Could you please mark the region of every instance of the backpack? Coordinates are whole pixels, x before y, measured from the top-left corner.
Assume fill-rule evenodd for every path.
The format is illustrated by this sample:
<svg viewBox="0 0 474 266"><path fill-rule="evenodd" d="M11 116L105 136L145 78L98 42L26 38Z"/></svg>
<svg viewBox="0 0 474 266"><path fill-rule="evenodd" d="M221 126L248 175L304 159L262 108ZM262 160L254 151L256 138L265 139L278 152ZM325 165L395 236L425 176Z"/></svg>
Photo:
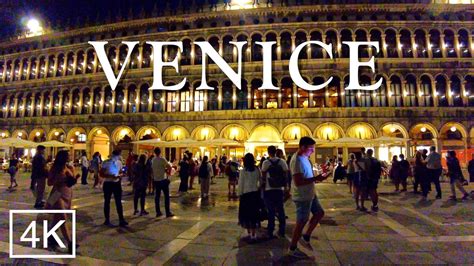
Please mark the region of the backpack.
<svg viewBox="0 0 474 266"><path fill-rule="evenodd" d="M109 176L113 174L111 173L118 172L117 170L118 170L116 165L114 161L110 159L103 161L100 171L100 175L103 176Z"/></svg>
<svg viewBox="0 0 474 266"><path fill-rule="evenodd" d="M198 174L199 178L207 179L209 175L208 166L207 168L208 164L209 163L202 163L200 167L199 168Z"/></svg>
<svg viewBox="0 0 474 266"><path fill-rule="evenodd" d="M273 188L279 188L285 186L287 182L287 178L286 177L285 172L280 164L280 159L273 161L269 159L270 165L267 171L269 176L268 179L269 186Z"/></svg>

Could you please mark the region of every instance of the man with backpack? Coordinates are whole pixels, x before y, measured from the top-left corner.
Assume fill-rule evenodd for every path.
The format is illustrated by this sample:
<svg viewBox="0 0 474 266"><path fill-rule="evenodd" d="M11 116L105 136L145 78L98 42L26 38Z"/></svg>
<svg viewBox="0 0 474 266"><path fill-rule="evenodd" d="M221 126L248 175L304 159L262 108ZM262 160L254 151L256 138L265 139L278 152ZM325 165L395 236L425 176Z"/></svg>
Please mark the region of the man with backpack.
<svg viewBox="0 0 474 266"><path fill-rule="evenodd" d="M378 207L378 195L377 190L378 184L382 171L382 167L380 161L373 157L373 150L368 148L367 153L366 163L368 180L367 183L367 187L365 192L361 199L362 203L361 203L364 207L364 201L368 193L373 203L372 207L372 211L377 212L379 208Z"/></svg>
<svg viewBox="0 0 474 266"><path fill-rule="evenodd" d="M119 218L119 226L125 227L129 224L124 220L122 201L121 203L122 195L121 178L122 174L121 171L123 166L120 155L122 151L118 150L114 150L110 159L104 161L100 170L100 174L104 179L103 185L104 199L104 212L105 220L104 225L111 226L110 219L110 201L113 193L115 202L116 208Z"/></svg>
<svg viewBox="0 0 474 266"><path fill-rule="evenodd" d="M264 190L264 198L265 204L268 210L268 222L267 233L269 238L273 238L273 233L275 226L275 215L278 215L279 225L279 229L278 233L279 237L284 238L285 234L285 228L286 224L285 217L285 213L283 204L284 194L284 188L287 184L287 178L288 166L285 161L275 156L277 150L275 146L269 146L267 150L270 157L262 163L262 179L261 183Z"/></svg>
<svg viewBox="0 0 474 266"><path fill-rule="evenodd" d="M212 166L209 162L208 160L208 156L204 156L201 164L198 171L199 180L201 185L201 199L208 199L209 195L209 189L211 177L213 176L213 171Z"/></svg>

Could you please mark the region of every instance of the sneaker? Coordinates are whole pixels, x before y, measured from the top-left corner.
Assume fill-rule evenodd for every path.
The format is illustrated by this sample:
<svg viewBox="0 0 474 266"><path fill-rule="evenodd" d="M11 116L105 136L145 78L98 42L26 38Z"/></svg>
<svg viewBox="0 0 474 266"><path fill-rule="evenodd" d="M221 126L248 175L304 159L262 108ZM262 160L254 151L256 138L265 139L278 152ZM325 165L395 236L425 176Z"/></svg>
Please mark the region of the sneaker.
<svg viewBox="0 0 474 266"><path fill-rule="evenodd" d="M141 211L140 214L140 216L144 216L149 214L149 212L145 211Z"/></svg>
<svg viewBox="0 0 474 266"><path fill-rule="evenodd" d="M378 206L372 206L371 209L373 212L377 212L379 210Z"/></svg>
<svg viewBox="0 0 474 266"><path fill-rule="evenodd" d="M288 251L288 255L296 258L307 258L308 256L303 252L297 248L293 250L289 249Z"/></svg>
<svg viewBox="0 0 474 266"><path fill-rule="evenodd" d="M161 217L163 215L160 211L160 213L158 213L157 212L156 217Z"/></svg>
<svg viewBox="0 0 474 266"><path fill-rule="evenodd" d="M172 213L168 213L166 216L166 218L170 218L176 216Z"/></svg>
<svg viewBox="0 0 474 266"><path fill-rule="evenodd" d="M310 242L310 240L306 240L304 236L303 235L300 239L300 244L301 242L302 246L310 250L313 250L313 248Z"/></svg>

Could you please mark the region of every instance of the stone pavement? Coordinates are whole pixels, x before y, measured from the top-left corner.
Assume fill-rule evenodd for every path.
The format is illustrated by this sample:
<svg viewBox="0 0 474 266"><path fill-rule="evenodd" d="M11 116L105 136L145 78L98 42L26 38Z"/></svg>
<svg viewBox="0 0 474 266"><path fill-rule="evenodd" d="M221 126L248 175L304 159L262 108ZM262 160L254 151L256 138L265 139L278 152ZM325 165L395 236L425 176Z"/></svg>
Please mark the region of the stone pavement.
<svg viewBox="0 0 474 266"><path fill-rule="evenodd" d="M209 202L201 202L198 191L194 190L182 197L172 197L172 210L177 216L171 219L155 218L153 196L147 196L148 216L133 216L132 198L129 194L131 187L124 185L124 206L126 217L130 224L128 228L111 228L103 226L102 192L89 186L75 185L73 206L77 211L77 240L80 245L76 259L11 259L8 255L8 209L32 209L33 197L28 187L29 175L23 174L20 180L20 187L13 191L6 190L9 183L7 175L2 173L0 177L0 264L45 264L118 265L122 264L157 265L283 265L344 264L474 264L474 200L453 202L447 199L450 194L449 185L443 182L443 200L434 200L434 194L430 195L430 201L420 202L419 197L411 192L397 194L392 192L393 186L383 181L380 186L380 211L376 213L362 213L356 210L346 184L321 183L317 185L318 194L326 213L321 225L314 232L311 240L314 250L304 250L309 258L297 260L286 255L295 219L295 209L292 201L287 201L285 206L288 217L287 239L260 240L257 244L249 244L240 239L247 234L237 224L238 201L227 200L227 180L217 179L217 183L211 186L211 196ZM15 219L16 234L28 225L32 217L25 215ZM32 250L16 241L15 250L27 252ZM115 208L112 201L111 217L113 222L117 223ZM174 179L171 190L175 193L180 182ZM470 184L469 191L473 190L474 186ZM45 255L51 252L41 250Z"/></svg>

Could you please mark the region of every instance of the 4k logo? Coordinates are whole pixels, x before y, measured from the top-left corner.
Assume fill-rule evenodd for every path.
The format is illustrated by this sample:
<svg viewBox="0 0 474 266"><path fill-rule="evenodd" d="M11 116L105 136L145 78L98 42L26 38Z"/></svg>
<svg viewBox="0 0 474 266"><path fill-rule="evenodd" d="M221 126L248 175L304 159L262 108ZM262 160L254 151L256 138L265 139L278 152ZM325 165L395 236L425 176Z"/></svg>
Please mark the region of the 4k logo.
<svg viewBox="0 0 474 266"><path fill-rule="evenodd" d="M9 244L10 254L10 258L75 258L76 252L75 248L76 246L75 223L76 219L75 214L75 210L10 210L9 215L9 226L10 224L9 233L10 239ZM46 219L38 222L36 215L41 214L59 214L57 213L66 214L70 214L72 223L71 229L72 243L72 254L47 254L46 250L48 247L48 242L53 240L62 248L66 248L66 246L57 233L62 225L67 221L65 220L60 220L51 228L49 228L51 222ZM29 244L30 249L21 247L23 246L14 245L14 218L14 214L18 214L17 216L24 214L30 215L32 221L29 223L28 227L24 230L19 239L20 242ZM38 236L37 227L39 222L42 226L42 237ZM37 252L33 250L35 252L24 252L24 250L30 250L33 249L43 249L45 252ZM23 252L15 252L15 247Z"/></svg>

